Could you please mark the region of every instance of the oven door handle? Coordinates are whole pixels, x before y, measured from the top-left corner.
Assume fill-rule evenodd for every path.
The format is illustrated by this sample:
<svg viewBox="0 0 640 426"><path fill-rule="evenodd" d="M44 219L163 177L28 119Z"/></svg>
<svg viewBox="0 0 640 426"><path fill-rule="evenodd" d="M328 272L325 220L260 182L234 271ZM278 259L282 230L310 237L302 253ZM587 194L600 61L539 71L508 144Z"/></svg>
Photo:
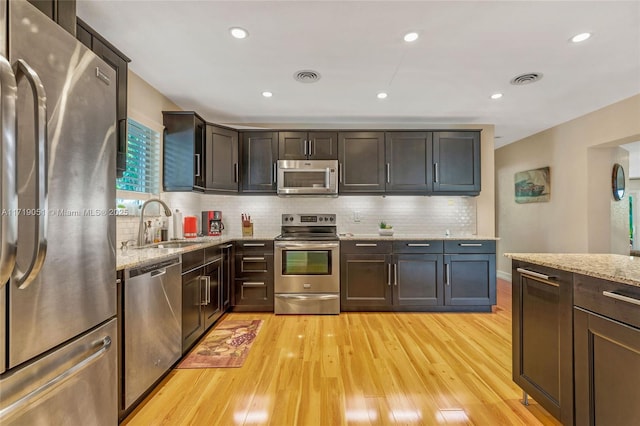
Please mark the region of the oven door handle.
<svg viewBox="0 0 640 426"><path fill-rule="evenodd" d="M313 295L297 294L276 294L275 297L285 299L308 300L331 300L340 298L338 294L317 294Z"/></svg>
<svg viewBox="0 0 640 426"><path fill-rule="evenodd" d="M339 247L339 242L285 242L276 242L274 247L281 249L331 249Z"/></svg>

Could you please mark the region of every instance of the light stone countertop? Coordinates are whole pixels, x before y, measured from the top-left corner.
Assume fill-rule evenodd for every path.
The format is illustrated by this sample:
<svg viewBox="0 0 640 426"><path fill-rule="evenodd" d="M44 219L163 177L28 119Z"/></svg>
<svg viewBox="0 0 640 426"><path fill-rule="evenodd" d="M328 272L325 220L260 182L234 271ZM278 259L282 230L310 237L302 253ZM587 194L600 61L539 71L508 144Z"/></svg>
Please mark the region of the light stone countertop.
<svg viewBox="0 0 640 426"><path fill-rule="evenodd" d="M130 247L125 251L117 249L116 258L116 270L121 270L138 266L144 263L161 260L169 257L196 250L216 245L224 244L232 241L263 240L273 240L276 235L255 235L252 237L246 237L235 235L224 235L220 237L200 237L181 241L196 242L200 244L194 244L186 247L176 248L145 248L139 249L134 247ZM339 234L340 240L386 240L390 241L399 240L495 240L499 238L471 235L446 237L439 235L413 234L395 234L392 236L383 236L376 234L348 234Z"/></svg>
<svg viewBox="0 0 640 426"><path fill-rule="evenodd" d="M385 236L377 234L362 234L340 233L339 238L346 241L353 240L387 240L391 241L398 240L444 240L442 241L450 240L454 241L459 240L500 240L496 237L492 237L475 235L458 235L446 237L442 235L428 234L395 234L391 236Z"/></svg>
<svg viewBox="0 0 640 426"><path fill-rule="evenodd" d="M640 287L640 258L636 257L613 254L566 254L562 253L558 254L548 253L505 253L504 255L509 258L576 273L603 279L627 284Z"/></svg>
<svg viewBox="0 0 640 426"><path fill-rule="evenodd" d="M224 235L220 237L202 237L180 240L187 242L195 242L199 243L185 247L177 248L139 248L131 247L124 251L120 249L116 249L116 270L122 270L128 268L135 267L148 262L161 260L169 257L196 250L208 247L227 243L232 241L263 240L271 240L275 237L272 235L259 235L251 237Z"/></svg>

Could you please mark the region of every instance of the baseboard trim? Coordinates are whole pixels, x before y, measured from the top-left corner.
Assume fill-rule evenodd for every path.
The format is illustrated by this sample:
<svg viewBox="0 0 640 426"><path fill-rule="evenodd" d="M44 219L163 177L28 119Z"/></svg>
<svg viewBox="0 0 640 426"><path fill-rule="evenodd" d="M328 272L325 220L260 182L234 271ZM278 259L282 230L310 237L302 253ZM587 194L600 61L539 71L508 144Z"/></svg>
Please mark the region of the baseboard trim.
<svg viewBox="0 0 640 426"><path fill-rule="evenodd" d="M512 274L510 273L505 272L501 271L497 271L497 278L505 280L505 281L512 282Z"/></svg>

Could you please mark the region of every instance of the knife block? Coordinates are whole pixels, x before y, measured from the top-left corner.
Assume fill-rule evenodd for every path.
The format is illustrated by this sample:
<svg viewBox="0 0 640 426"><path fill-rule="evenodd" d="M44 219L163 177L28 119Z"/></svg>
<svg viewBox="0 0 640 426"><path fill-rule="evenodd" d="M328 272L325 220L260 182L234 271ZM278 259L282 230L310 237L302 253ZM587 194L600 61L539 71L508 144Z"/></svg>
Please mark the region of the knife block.
<svg viewBox="0 0 640 426"><path fill-rule="evenodd" d="M242 236L245 237L252 237L253 235L253 223L248 223L250 224L243 224L242 227Z"/></svg>

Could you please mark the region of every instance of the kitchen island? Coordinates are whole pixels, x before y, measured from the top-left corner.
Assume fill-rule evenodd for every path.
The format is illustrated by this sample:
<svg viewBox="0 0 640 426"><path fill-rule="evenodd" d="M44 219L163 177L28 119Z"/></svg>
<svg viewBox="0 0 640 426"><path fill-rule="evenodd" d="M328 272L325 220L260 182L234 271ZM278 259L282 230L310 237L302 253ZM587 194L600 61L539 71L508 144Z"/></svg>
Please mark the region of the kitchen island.
<svg viewBox="0 0 640 426"><path fill-rule="evenodd" d="M513 380L524 390L524 404L530 395L564 424L640 424L640 407L636 404L640 379L640 258L610 254L508 253L504 255L513 260L512 269L512 340Z"/></svg>

